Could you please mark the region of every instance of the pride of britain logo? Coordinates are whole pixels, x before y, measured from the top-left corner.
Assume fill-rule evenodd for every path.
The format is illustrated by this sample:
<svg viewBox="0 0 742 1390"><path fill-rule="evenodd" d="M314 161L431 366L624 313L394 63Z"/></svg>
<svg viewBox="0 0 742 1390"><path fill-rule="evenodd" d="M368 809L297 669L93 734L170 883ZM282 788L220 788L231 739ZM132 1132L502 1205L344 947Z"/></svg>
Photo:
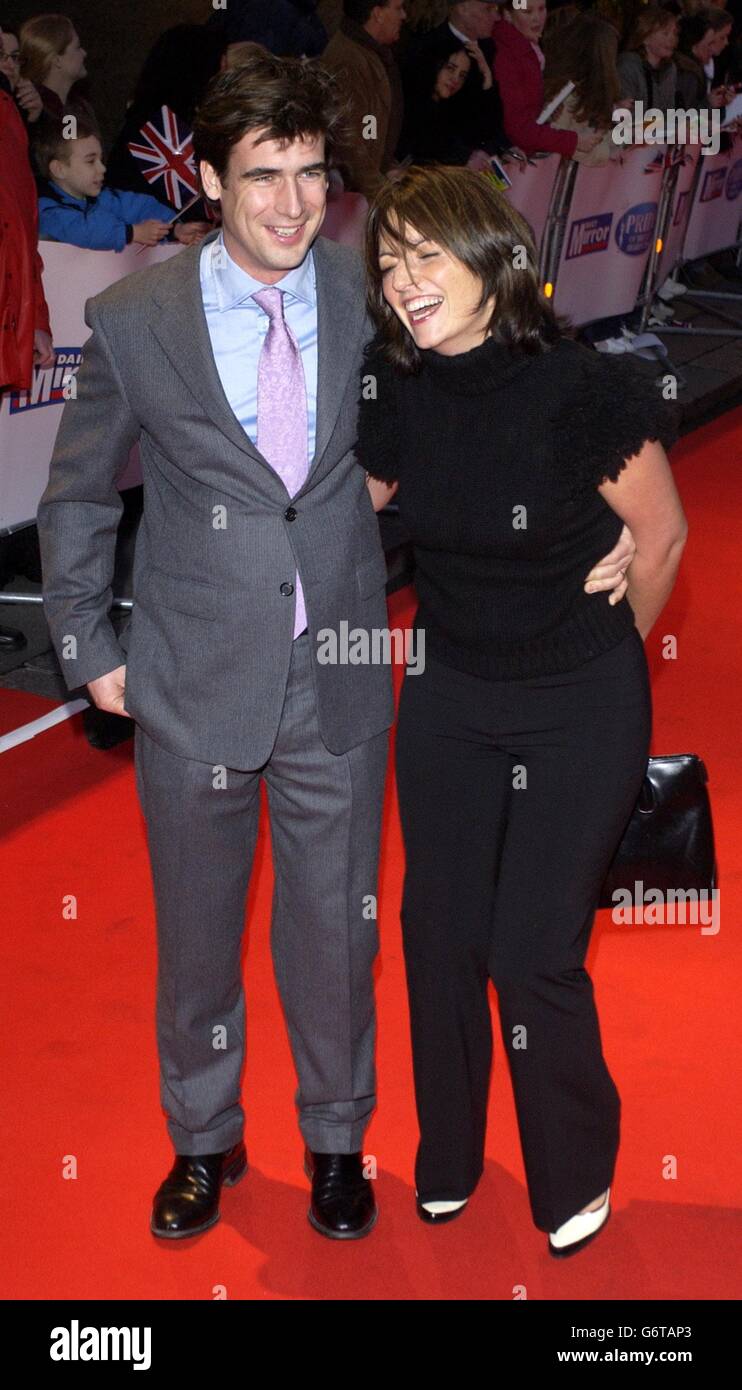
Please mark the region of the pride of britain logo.
<svg viewBox="0 0 742 1390"><path fill-rule="evenodd" d="M46 369L34 368L31 388L27 391L13 391L9 393L9 414L14 415L47 406L63 405L71 394L69 384L76 375L82 360L82 347L57 347L56 352L56 361L53 367Z"/></svg>
<svg viewBox="0 0 742 1390"><path fill-rule="evenodd" d="M645 202L629 208L618 221L615 230L615 242L620 251L631 256L643 255L650 246L655 227L658 205L654 202Z"/></svg>

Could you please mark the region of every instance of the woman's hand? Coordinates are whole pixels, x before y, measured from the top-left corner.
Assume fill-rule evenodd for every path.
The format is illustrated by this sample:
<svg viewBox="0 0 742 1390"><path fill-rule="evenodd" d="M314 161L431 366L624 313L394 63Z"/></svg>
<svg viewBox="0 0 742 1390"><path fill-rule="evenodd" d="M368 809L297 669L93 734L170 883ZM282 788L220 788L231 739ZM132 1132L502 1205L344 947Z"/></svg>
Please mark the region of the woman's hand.
<svg viewBox="0 0 742 1390"><path fill-rule="evenodd" d="M372 502L375 511L377 512L383 509L395 494L398 488L398 483L396 482L390 484L373 478L366 472L366 483Z"/></svg>
<svg viewBox="0 0 742 1390"><path fill-rule="evenodd" d="M43 108L43 102L37 89L28 79L20 78L17 82L14 95L18 104L22 109L29 123L33 123L38 120Z"/></svg>
<svg viewBox="0 0 742 1390"><path fill-rule="evenodd" d="M485 56L476 40L471 40L464 45L466 51L478 67L482 78L482 82L483 90L490 90L493 84L493 74L489 64Z"/></svg>
<svg viewBox="0 0 742 1390"><path fill-rule="evenodd" d="M626 595L628 585L626 573L634 558L636 551L634 539L628 525L624 524L622 531L614 548L589 573L584 584L585 590L590 593L612 590L609 601L613 606Z"/></svg>
<svg viewBox="0 0 742 1390"><path fill-rule="evenodd" d="M51 337L45 330L35 330L34 337L33 364L41 369L48 369L56 365L56 355Z"/></svg>
<svg viewBox="0 0 742 1390"><path fill-rule="evenodd" d="M603 133L590 130L579 134L576 149L579 153L589 153L600 143L603 138Z"/></svg>

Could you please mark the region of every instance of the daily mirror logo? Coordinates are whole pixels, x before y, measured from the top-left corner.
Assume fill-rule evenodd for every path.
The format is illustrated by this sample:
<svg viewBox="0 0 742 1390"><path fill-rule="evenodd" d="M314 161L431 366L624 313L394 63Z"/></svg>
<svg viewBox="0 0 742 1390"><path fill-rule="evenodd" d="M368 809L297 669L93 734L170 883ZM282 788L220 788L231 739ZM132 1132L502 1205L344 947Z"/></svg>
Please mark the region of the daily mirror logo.
<svg viewBox="0 0 742 1390"><path fill-rule="evenodd" d="M151 1368L151 1327L116 1328L84 1326L80 1327L79 1320L73 1319L69 1327L57 1326L51 1332L50 1359L57 1362L70 1361L112 1361L133 1362L132 1370L146 1370Z"/></svg>
<svg viewBox="0 0 742 1390"><path fill-rule="evenodd" d="M568 235L568 241L565 259L571 259L606 250L609 242L613 214L609 212L576 220L571 224Z"/></svg>
<svg viewBox="0 0 742 1390"><path fill-rule="evenodd" d="M69 385L65 394L66 384L76 375L82 360L82 349L78 347L58 347L56 351L56 361L54 367L46 369L34 368L32 385L30 391L14 391L10 393L9 414L13 415L46 406L63 405L69 395Z"/></svg>

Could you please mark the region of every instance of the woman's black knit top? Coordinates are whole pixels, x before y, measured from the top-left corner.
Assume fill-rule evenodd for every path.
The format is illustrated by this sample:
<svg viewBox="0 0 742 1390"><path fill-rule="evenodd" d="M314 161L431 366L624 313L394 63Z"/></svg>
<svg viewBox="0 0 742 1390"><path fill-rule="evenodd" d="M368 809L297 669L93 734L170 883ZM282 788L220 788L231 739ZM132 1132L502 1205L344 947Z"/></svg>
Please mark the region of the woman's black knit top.
<svg viewBox="0 0 742 1390"><path fill-rule="evenodd" d="M405 375L385 362L377 339L367 347L359 418L358 461L374 478L399 481L398 510L414 545L418 607L415 626L425 630L426 652L452 667L492 679L520 679L569 671L619 643L635 623L627 598L612 606L607 593L587 594L583 587L588 572L614 546L624 523L596 489L603 480L614 480L647 440L659 440L668 450L679 435L679 410L654 382L659 369L627 355L603 355L565 336L542 353L530 354L489 337L477 348L451 357L423 350L421 371Z"/></svg>

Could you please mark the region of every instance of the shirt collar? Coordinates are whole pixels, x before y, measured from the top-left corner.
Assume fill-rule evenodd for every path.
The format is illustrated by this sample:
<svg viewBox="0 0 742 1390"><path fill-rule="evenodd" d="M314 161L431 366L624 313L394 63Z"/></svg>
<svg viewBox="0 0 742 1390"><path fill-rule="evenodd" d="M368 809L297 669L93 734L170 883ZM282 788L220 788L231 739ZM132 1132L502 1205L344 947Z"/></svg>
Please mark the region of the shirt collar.
<svg viewBox="0 0 742 1390"><path fill-rule="evenodd" d="M448 26L453 35L458 39L462 41L463 44L467 44L471 43L471 39L457 29L453 23L449 20L448 22Z"/></svg>
<svg viewBox="0 0 742 1390"><path fill-rule="evenodd" d="M267 288L266 284L254 278L241 268L229 255L224 245L222 230L206 250L210 253L210 272L215 289L217 309L222 312L244 303L256 292ZM316 279L313 252L311 248L302 263L288 272L274 287L284 291L290 300L295 299L311 307L316 307Z"/></svg>

